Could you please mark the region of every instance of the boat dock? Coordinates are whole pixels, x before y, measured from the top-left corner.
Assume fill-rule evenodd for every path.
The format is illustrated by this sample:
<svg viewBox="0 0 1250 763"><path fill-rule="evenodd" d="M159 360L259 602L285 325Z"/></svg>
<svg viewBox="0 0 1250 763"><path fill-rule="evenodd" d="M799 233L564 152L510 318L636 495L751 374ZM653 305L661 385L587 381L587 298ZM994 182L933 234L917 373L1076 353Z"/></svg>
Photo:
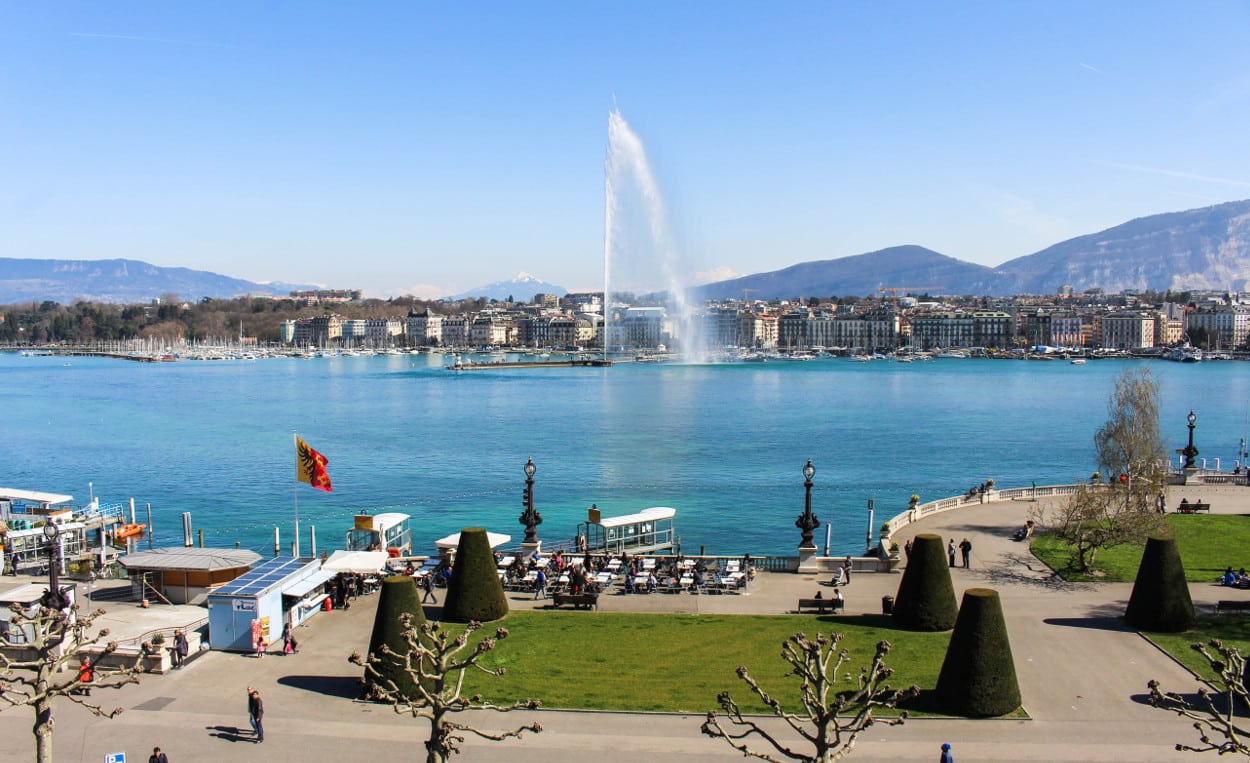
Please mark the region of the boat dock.
<svg viewBox="0 0 1250 763"><path fill-rule="evenodd" d="M601 358L591 359L555 360L521 361L499 361L483 362L463 361L459 359L452 365L445 366L446 370L461 371L499 369L579 367L607 367L613 365L614 361Z"/></svg>

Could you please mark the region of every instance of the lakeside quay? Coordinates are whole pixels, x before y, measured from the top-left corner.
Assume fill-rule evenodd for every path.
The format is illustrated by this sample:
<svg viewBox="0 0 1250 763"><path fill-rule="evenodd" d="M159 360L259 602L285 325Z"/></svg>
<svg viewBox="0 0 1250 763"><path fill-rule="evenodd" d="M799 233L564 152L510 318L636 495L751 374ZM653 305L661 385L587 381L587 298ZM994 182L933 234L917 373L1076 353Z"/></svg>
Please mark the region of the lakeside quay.
<svg viewBox="0 0 1250 763"><path fill-rule="evenodd" d="M967 587L992 587L1001 593L1027 719L985 720L914 718L897 728L876 727L861 736L850 761L929 760L949 741L959 761L1193 761L1193 754L1174 751L1176 742L1196 742L1191 724L1172 713L1150 708L1144 701L1147 680L1158 678L1167 689L1190 693L1199 685L1191 674L1121 621L1132 584L1065 583L1010 537L1026 518L1047 509L1049 499L979 503L921 518L894 536L902 543L918 531L973 541L972 568L951 570L957 596ZM66 703L56 704L56 759L91 761L119 751L139 760L158 744L178 763L218 761L405 760L420 756L421 724L384 706L353 702L360 670L346 661L348 653L366 650L377 597L364 597L345 612L323 613L299 630L300 654L262 658L215 652L203 653L182 669L114 692L96 691L95 699L127 708L116 720L99 720ZM727 744L700 736L701 714L642 714L543 710L532 714L547 731L500 744L468 739L462 760L541 762L581 755L612 763L650 756L674 756L693 761L742 760ZM812 596L828 575L761 573L744 596L604 596L602 611L787 615L798 598ZM896 593L898 573L858 574L846 589L847 615L826 618L832 631L841 617L880 612L881 597ZM1187 485L1168 488L1167 504L1174 507L1182 497L1211 503L1213 514L1250 514L1250 489L1239 486ZM30 760L30 711L11 709L0 713L0 732L7 738L0 761ZM254 745L247 730L243 688L257 686L266 702L266 743ZM1200 613L1209 613L1225 588L1195 582L1189 587ZM518 717L483 715L475 719L487 729L509 728ZM508 603L515 610L535 607L530 595L512 593ZM725 666L726 688L741 691L730 664ZM138 611L135 604L106 604L106 609ZM611 653L611 639L593 648Z"/></svg>

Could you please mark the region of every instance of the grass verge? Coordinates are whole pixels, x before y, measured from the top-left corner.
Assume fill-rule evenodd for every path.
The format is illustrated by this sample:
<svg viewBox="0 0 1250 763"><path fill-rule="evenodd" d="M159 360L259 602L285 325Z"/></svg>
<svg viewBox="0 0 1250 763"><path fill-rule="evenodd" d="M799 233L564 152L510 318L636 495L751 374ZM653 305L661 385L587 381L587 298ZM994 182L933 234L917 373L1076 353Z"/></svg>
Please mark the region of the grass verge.
<svg viewBox="0 0 1250 763"><path fill-rule="evenodd" d="M1250 517L1235 515L1173 515L1166 516L1165 520L1175 533L1177 545L1188 580L1192 582L1215 581L1227 567L1250 566L1246 550L1250 545ZM1087 575L1070 567L1072 547L1050 534L1044 534L1035 538L1031 547L1033 554L1069 581L1131 582L1135 580L1144 549L1134 546L1121 546L1099 551L1094 566L1097 575Z"/></svg>
<svg viewBox="0 0 1250 763"><path fill-rule="evenodd" d="M1250 654L1250 618L1231 616L1201 617L1194 629L1181 633L1144 633L1148 638L1195 673L1209 680L1214 678L1215 674L1205 659L1190 646L1195 643L1206 643L1213 639L1222 640L1226 645L1238 647L1243 655ZM1172 691L1186 691L1185 687L1165 687Z"/></svg>
<svg viewBox="0 0 1250 763"><path fill-rule="evenodd" d="M838 674L856 674L870 663L878 640L888 640L893 648L885 663L895 671L891 686L904 687L915 684L929 691L936 685L950 634L909 632L892 629L888 616L832 617L811 615L761 616L674 615L535 611L511 613L503 624L511 634L488 657L488 664L508 669L503 677L470 674L466 679L469 694L476 692L500 701L537 696L549 708L703 713L716 707L717 694L729 690L745 711L755 713L768 711L734 672L744 664L761 685L792 710L798 710L798 683L781 656L782 643L793 633L841 633L851 658Z"/></svg>

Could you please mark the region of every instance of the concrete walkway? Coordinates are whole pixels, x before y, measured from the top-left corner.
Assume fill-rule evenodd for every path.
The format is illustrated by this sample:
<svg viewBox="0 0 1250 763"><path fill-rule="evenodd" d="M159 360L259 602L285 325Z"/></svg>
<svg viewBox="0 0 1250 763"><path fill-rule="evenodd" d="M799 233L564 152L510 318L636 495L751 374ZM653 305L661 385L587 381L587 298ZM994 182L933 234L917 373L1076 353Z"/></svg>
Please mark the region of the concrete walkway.
<svg viewBox="0 0 1250 763"><path fill-rule="evenodd" d="M1046 504L1023 501L986 504L938 515L907 529L972 541L972 568L951 570L958 595L966 587L987 586L1001 591L1028 720L910 719L903 727L875 727L860 739L851 761L935 760L942 741L951 742L958 761L1193 761L1195 755L1174 752L1175 742L1196 742L1195 731L1181 718L1145 705L1146 681L1157 677L1167 688L1190 693L1197 685L1194 677L1120 622L1131 584L1068 584L1057 579L1009 536L1032 512L1045 511ZM159 744L176 763L232 761L393 761L422 759L420 724L387 708L353 701L360 670L346 661L348 653L366 650L376 599L366 597L348 611L321 614L300 630L301 653L290 656L271 655L262 659L215 652L198 656L185 669L112 692L97 690L93 699L127 711L112 721L96 719L63 702L56 705L55 760L103 761L105 754L125 751L128 761L143 760ZM534 714L547 731L504 743L466 742L463 759L547 763L592 755L599 762L644 760L654 755L693 761L742 760L728 745L698 733L703 716L542 711ZM816 576L760 574L746 595L611 595L601 598L601 610L782 614L793 609L796 600L824 589ZM22 708L0 712L1 761L29 761L33 756L32 713ZM880 612L882 596L895 594L899 574L857 574L846 591L849 612ZM1185 497L1210 502L1215 513L1250 513L1250 489L1222 487L1169 491L1169 508ZM248 729L244 686L257 686L266 702L266 743L255 744ZM1219 587L1194 583L1191 590L1200 609L1219 597ZM505 728L522 720L516 715L481 717L484 728ZM516 610L536 605L528 595L508 594ZM109 604L110 616L125 619L127 604Z"/></svg>

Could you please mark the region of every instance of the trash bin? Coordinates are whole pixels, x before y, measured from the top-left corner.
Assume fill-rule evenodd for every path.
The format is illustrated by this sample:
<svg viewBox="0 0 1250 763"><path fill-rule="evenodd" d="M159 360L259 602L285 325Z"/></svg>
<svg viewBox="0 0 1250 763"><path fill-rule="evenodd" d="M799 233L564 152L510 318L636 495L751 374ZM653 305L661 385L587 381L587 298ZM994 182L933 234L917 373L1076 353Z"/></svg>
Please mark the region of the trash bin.
<svg viewBox="0 0 1250 763"><path fill-rule="evenodd" d="M893 610L894 602L894 597L889 595L882 596L882 611L883 615L891 615Z"/></svg>

